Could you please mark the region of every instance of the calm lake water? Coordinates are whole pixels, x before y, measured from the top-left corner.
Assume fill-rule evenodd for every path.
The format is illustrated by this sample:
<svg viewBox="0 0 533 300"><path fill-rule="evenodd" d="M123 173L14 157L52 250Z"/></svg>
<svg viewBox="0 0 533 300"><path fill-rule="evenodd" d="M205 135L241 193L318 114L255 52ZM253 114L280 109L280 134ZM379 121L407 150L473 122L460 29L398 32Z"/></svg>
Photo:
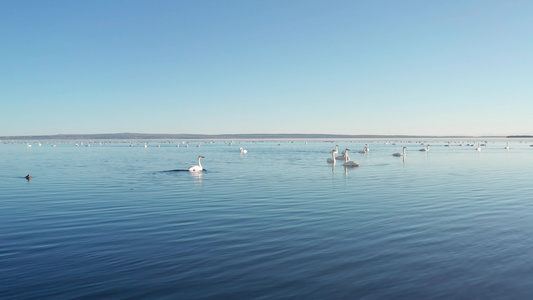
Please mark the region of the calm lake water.
<svg viewBox="0 0 533 300"><path fill-rule="evenodd" d="M527 299L533 294L533 148L530 141L511 141L507 150L504 141L490 141L478 152L471 146L432 140L429 153L417 151L425 147L418 142L349 141L245 142L190 143L188 149L173 142L160 144L114 143L75 147L74 142L52 144L0 144L0 299L72 298L245 299ZM345 169L339 161L334 168L325 161L336 143L341 150L349 146L351 159L360 163L359 168ZM201 153L205 172L193 175L185 170L195 162ZM407 146L406 159L393 156ZM366 155L359 152L368 142L371 150ZM239 146L248 149L248 154L239 154ZM30 182L23 178L27 174L33 175Z"/></svg>

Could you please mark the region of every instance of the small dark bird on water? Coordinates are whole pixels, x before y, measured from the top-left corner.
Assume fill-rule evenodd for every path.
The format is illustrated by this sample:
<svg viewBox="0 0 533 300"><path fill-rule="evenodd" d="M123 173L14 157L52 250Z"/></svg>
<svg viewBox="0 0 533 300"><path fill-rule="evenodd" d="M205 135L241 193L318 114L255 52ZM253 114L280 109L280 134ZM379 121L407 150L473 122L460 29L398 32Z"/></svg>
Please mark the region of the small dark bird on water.
<svg viewBox="0 0 533 300"><path fill-rule="evenodd" d="M31 179L31 175L29 174L24 177L29 181Z"/></svg>

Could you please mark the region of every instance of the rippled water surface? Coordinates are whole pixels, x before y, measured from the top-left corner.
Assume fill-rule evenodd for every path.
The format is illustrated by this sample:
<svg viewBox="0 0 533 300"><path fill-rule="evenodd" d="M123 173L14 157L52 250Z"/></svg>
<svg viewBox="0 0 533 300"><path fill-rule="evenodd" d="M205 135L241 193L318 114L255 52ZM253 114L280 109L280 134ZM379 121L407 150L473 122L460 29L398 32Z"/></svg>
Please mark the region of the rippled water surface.
<svg viewBox="0 0 533 300"><path fill-rule="evenodd" d="M503 141L490 142L478 153L474 147L433 142L428 153L419 151L423 144L404 141L386 144L381 141L371 142L368 154L358 154L366 142L354 141L269 142L235 142L232 146L222 142L176 147L176 143L149 143L146 149L143 144L115 143L76 147L74 143L38 144L0 144L0 299L75 298L250 299L348 299L507 298L524 299L533 295L533 187L532 179L533 149L528 142L513 141L507 151ZM326 162L335 144L351 150L350 157L361 164L359 168L345 169L339 161L334 167ZM205 171L199 175L185 171L201 153ZM392 157L407 145L406 158ZM248 149L248 154L239 154L239 146ZM23 178L28 173L32 175L30 182Z"/></svg>

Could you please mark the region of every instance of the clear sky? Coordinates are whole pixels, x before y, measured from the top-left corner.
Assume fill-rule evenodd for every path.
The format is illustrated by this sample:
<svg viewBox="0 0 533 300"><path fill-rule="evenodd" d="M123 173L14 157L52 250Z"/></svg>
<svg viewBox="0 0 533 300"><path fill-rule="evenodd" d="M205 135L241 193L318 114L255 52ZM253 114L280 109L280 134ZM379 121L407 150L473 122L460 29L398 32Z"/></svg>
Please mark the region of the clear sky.
<svg viewBox="0 0 533 300"><path fill-rule="evenodd" d="M0 0L0 135L23 135L132 132L145 133L185 133L208 134L243 133L403 134L418 135L488 135L533 134L533 1L478 0L440 1L354 1L279 0L205 1L107 1L53 1Z"/></svg>

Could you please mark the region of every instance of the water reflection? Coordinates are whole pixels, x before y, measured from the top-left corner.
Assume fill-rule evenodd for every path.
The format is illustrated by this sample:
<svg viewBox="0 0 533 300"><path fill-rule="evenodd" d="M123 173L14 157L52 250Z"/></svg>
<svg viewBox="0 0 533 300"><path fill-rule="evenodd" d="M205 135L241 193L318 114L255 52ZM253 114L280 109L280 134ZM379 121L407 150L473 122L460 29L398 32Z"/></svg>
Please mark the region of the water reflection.
<svg viewBox="0 0 533 300"><path fill-rule="evenodd" d="M202 178L203 172L189 172L190 176L196 179L198 183L198 187L201 187L202 183Z"/></svg>

